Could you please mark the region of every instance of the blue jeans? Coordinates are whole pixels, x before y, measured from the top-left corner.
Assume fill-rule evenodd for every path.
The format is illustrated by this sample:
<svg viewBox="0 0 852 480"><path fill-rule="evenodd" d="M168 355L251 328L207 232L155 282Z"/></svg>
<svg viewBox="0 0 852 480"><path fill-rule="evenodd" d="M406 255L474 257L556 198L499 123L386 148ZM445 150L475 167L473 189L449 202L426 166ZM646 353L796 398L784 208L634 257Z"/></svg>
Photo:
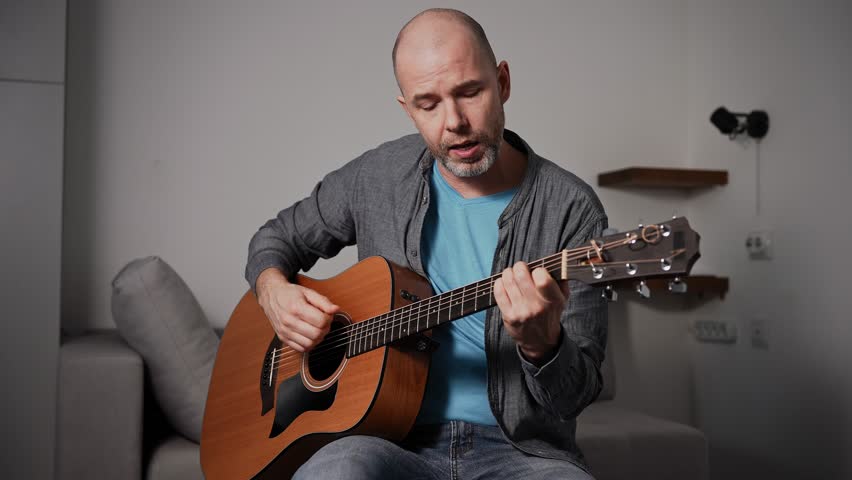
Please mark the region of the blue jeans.
<svg viewBox="0 0 852 480"><path fill-rule="evenodd" d="M542 479L593 480L592 476L582 468L568 461L543 458L529 455L517 449L505 439L498 427L486 426L456 421L444 424L415 427L405 440L398 444L380 438L368 436L349 436L329 443L310 458L295 474L294 480L326 479L331 480L403 479L419 480L527 479L531 480Z"/></svg>

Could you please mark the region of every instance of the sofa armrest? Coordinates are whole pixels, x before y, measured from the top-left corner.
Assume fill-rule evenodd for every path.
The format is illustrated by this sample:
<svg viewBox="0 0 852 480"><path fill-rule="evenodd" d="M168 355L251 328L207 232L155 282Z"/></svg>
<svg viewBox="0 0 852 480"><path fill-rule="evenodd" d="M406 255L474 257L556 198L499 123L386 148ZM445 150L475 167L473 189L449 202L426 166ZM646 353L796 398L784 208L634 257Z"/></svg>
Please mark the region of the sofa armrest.
<svg viewBox="0 0 852 480"><path fill-rule="evenodd" d="M142 475L144 366L142 358L124 342L115 331L88 334L65 341L60 348L57 418L57 479L117 478L128 479L140 479Z"/></svg>

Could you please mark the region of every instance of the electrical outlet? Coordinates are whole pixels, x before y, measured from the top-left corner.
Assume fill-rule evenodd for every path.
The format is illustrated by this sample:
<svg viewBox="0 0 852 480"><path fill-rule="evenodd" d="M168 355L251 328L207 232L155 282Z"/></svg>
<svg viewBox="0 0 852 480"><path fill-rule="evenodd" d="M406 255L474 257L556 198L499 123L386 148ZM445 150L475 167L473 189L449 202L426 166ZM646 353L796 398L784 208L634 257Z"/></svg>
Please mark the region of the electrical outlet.
<svg viewBox="0 0 852 480"><path fill-rule="evenodd" d="M755 317L750 320L750 333L751 343L753 348L765 349L769 349L769 335L767 321L762 317Z"/></svg>
<svg viewBox="0 0 852 480"><path fill-rule="evenodd" d="M731 343L735 343L737 339L737 330L735 325L724 321L710 320L698 320L693 323L693 333L696 339L701 342Z"/></svg>
<svg viewBox="0 0 852 480"><path fill-rule="evenodd" d="M772 246L772 232L769 230L757 231L749 232L746 238L745 245L750 259L755 260L771 260L773 255Z"/></svg>

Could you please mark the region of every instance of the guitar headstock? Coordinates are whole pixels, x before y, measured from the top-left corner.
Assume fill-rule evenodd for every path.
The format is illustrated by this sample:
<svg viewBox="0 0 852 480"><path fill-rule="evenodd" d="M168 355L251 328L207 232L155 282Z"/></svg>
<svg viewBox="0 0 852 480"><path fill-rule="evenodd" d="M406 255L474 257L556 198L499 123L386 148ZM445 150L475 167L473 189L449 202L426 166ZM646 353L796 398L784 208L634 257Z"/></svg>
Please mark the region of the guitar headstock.
<svg viewBox="0 0 852 480"><path fill-rule="evenodd" d="M565 259L567 277L589 284L607 283L624 279L635 279L651 277L667 277L687 275L700 255L698 248L700 236L690 227L686 217L678 217L665 222L642 226L633 230L595 239L587 247L566 251L562 254Z"/></svg>

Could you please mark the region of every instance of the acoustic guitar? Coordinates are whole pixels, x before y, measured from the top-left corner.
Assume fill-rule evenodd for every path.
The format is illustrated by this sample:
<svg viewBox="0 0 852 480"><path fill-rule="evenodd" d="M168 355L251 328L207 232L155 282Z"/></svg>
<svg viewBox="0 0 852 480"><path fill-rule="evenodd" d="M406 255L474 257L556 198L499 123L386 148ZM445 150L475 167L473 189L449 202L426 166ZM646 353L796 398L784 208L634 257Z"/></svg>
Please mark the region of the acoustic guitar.
<svg viewBox="0 0 852 480"><path fill-rule="evenodd" d="M220 343L208 393L201 440L201 463L206 479L286 479L319 448L340 437L357 434L378 436L397 441L405 437L419 412L426 384L432 346L429 329L495 305L493 285L498 275L434 296L428 280L382 257L367 258L334 277L322 281L299 275L295 282L319 292L341 307L323 341L304 355L289 348L279 340L251 290L244 295L231 316ZM648 277L671 277L687 275L698 258L699 237L683 217L596 239L587 244L527 263L531 270L542 266L559 280L572 279L595 285ZM612 292L610 284L601 293Z"/></svg>

